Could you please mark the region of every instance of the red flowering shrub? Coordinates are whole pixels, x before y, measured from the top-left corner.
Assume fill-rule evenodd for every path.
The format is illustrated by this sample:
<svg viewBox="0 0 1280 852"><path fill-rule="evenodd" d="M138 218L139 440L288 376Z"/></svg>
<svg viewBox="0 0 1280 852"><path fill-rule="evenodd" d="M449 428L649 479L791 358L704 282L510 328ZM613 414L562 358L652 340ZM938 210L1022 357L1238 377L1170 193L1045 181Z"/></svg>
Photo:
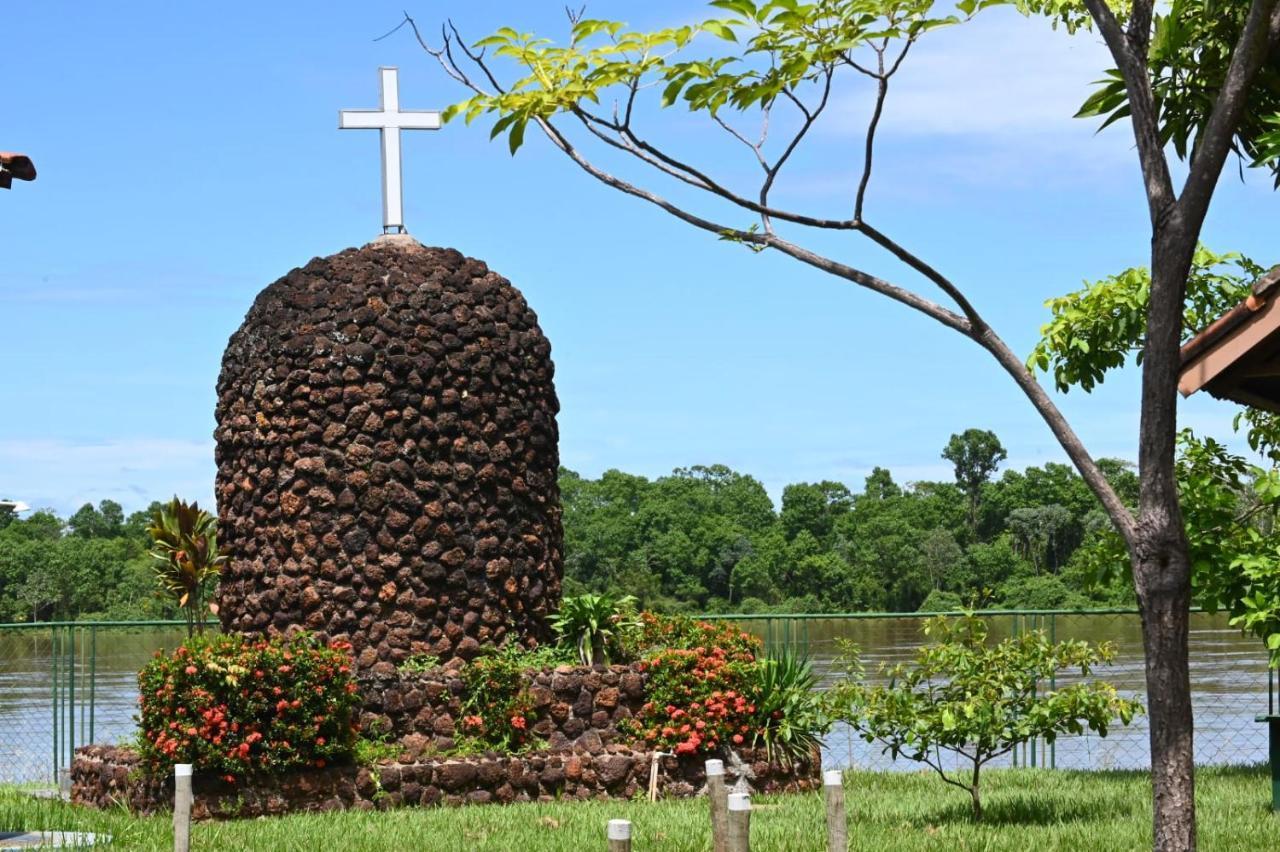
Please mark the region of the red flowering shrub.
<svg viewBox="0 0 1280 852"><path fill-rule="evenodd" d="M529 745L533 726L537 720L537 713L526 683L526 673L532 670L547 668L570 660L563 651L554 648L528 651L513 643L478 657L460 671L466 688L461 720L458 727L461 734L479 746L505 751L518 751Z"/></svg>
<svg viewBox="0 0 1280 852"><path fill-rule="evenodd" d="M763 647L760 639L727 622L712 622L681 616L667 616L643 611L638 617L638 627L627 637L625 643L634 659L644 659L657 651L673 649L720 648L731 658L754 658L760 655Z"/></svg>
<svg viewBox="0 0 1280 852"><path fill-rule="evenodd" d="M629 640L642 670L648 671L648 701L626 727L650 747L679 754L714 753L721 745L738 746L753 741L756 708L750 699L755 662L763 647L759 639L727 623L716 623L679 616L665 616L644 612L639 615L639 626Z"/></svg>
<svg viewBox="0 0 1280 852"><path fill-rule="evenodd" d="M139 672L142 757L157 768L192 762L199 770L234 776L250 772L275 771L345 762L351 759L358 725L355 721L359 698L351 672L350 644L320 645L306 635L252 641L236 635L197 635L168 657L159 653Z"/></svg>
<svg viewBox="0 0 1280 852"><path fill-rule="evenodd" d="M757 709L751 698L756 664L754 654L740 646L732 652L720 647L697 646L691 649L678 648L656 652L638 664L648 675L648 701L629 723L631 733L641 738L651 747L680 754L713 753L722 745L740 746L754 739Z"/></svg>

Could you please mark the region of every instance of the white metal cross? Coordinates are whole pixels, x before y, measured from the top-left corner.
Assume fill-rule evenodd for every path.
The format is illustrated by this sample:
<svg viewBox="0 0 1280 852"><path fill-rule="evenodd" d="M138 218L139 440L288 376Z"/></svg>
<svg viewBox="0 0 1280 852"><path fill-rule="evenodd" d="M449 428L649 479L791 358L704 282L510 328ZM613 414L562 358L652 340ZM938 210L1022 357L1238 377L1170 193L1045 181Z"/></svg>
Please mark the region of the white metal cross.
<svg viewBox="0 0 1280 852"><path fill-rule="evenodd" d="M403 110L399 109L398 84L398 69L394 67L380 67L380 108L376 110L341 110L339 116L339 129L379 129L381 138L384 223L384 233L406 233L403 220L400 130L423 129L436 130L441 128L441 112L428 110Z"/></svg>

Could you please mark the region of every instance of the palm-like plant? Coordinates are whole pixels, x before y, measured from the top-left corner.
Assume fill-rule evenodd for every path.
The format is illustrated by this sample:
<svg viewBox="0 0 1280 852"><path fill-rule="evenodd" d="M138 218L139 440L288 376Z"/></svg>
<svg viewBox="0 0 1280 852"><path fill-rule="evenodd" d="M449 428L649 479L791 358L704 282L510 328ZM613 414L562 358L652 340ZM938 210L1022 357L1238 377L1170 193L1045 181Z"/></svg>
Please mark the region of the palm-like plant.
<svg viewBox="0 0 1280 852"><path fill-rule="evenodd" d="M201 509L196 502L189 504L175 497L157 510L147 531L153 541L151 552L153 569L162 592L172 597L183 612L189 636L204 628L206 610L217 611L213 605L206 605L205 598L227 557L217 545L217 519Z"/></svg>
<svg viewBox="0 0 1280 852"><path fill-rule="evenodd" d="M818 689L818 680L808 660L785 649L778 653L772 653L756 663L754 691L758 718L756 742L763 744L770 759L788 763L812 756L817 753L831 724Z"/></svg>
<svg viewBox="0 0 1280 852"><path fill-rule="evenodd" d="M617 639L620 631L635 623L635 597L630 595L615 599L608 595L584 594L563 599L559 611L552 621L552 626L564 642L573 644L583 665L606 664L609 659L609 645Z"/></svg>

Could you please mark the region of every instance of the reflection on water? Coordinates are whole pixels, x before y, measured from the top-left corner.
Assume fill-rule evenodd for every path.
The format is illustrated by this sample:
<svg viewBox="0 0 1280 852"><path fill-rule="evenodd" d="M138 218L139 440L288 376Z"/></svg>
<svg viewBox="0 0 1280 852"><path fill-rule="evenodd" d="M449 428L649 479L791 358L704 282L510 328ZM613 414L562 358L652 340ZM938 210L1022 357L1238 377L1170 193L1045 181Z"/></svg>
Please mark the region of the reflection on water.
<svg viewBox="0 0 1280 852"><path fill-rule="evenodd" d="M1249 764L1267 761L1266 727L1254 721L1255 716L1267 712L1267 656L1260 642L1229 626L1225 616L1194 613L1191 620L1190 661L1195 724L1195 755L1198 764ZM868 676L874 679L881 663L892 664L907 660L923 641L918 618L836 619L744 621L741 626L772 643L807 648L817 671L830 676L839 638L858 645ZM1116 650L1115 662L1098 673L1127 696L1145 696L1142 638L1137 614L1103 615L1011 616L989 618L993 639L1003 638L1016 630L1040 627L1057 638L1112 642ZM1105 738L1094 735L1061 738L1052 746L1041 743L1034 757L1035 764L1078 769L1142 768L1149 765L1148 724L1144 715L1126 727L1114 726ZM877 745L868 744L841 725L829 736L824 762L827 766L916 770L920 764L905 760L892 761ZM1027 764L1034 758L1027 750L992 763L997 765Z"/></svg>
<svg viewBox="0 0 1280 852"><path fill-rule="evenodd" d="M55 780L54 765L67 766L72 748L91 742L113 744L133 738L137 705L137 672L158 649L174 649L186 636L183 628L134 628L100 627L92 629L76 628L73 648L68 649L65 629L59 633L56 655L54 631L31 628L0 630L0 782L50 782Z"/></svg>
<svg viewBox="0 0 1280 852"><path fill-rule="evenodd" d="M65 670L59 677L56 724L52 642L50 630L0 630L0 782L50 781L57 753L64 767L71 745L120 742L134 736L136 705L136 672L157 649L175 647L183 638L182 628L101 628L76 631L74 700L68 707ZM1191 672L1196 719L1195 754L1200 764L1248 764L1267 760L1265 730L1253 717L1267 711L1266 655L1260 643L1229 627L1224 616L1192 615ZM920 621L914 617L745 621L742 626L774 643L806 647L819 672L830 676L839 638L858 644L868 672L873 675L880 664L904 661L921 642ZM1032 624L1029 617L990 619L996 639L1032 625L1052 630L1054 637L1113 642L1117 651L1116 663L1101 673L1125 694L1142 695L1144 688L1142 645L1137 615L1061 615ZM1106 738L1090 736L1060 738L1052 748L1041 744L1035 764L1072 768L1140 768L1149 764L1146 719L1141 717L1128 727L1113 728ZM917 770L917 763L889 760L877 748L837 728L827 741L827 765ZM1031 762L1030 753L1019 753L1018 763ZM62 748L54 750L55 729ZM1013 755L999 763L1012 764Z"/></svg>

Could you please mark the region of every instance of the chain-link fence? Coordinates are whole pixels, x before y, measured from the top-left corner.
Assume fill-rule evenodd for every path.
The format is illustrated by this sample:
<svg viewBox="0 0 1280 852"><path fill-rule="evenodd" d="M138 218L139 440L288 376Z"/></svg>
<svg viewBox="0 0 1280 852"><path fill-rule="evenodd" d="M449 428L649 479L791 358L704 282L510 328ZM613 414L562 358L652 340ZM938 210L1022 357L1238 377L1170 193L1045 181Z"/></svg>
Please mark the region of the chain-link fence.
<svg viewBox="0 0 1280 852"><path fill-rule="evenodd" d="M89 743L120 743L134 736L137 705L137 672L157 649L176 647L186 634L180 622L77 623L0 625L0 783L56 784L69 766L74 748Z"/></svg>
<svg viewBox="0 0 1280 852"><path fill-rule="evenodd" d="M55 783L76 746L89 743L118 743L135 735L136 672L156 650L173 648L183 640L184 628L175 622L0 625L0 783ZM1195 754L1200 764L1254 764L1267 760L1266 731L1254 718L1269 711L1269 676L1266 653L1259 640L1244 637L1221 616L1193 612L1191 624L1191 678L1196 721ZM926 614L861 614L841 615L771 615L721 616L762 637L770 647L787 646L806 654L821 674L829 678L838 666L839 638L857 644L869 677L874 677L880 664L906 661L924 640L921 628ZM983 613L995 639L1038 628L1053 638L1113 642L1117 652L1115 663L1097 673L1129 696L1146 698L1139 616L1131 610L1086 611L1011 611ZM1146 718L1140 717L1127 727L1113 727L1106 738L1089 735L1034 743L1007 758L1005 764L1084 769L1141 768L1150 764ZM837 728L828 739L826 761L829 765L912 770L918 765L905 761L894 762L845 728Z"/></svg>
<svg viewBox="0 0 1280 852"><path fill-rule="evenodd" d="M1226 616L1193 611L1190 628L1190 671L1195 720L1195 758L1202 765L1244 765L1265 762L1268 758L1266 729L1254 719L1270 711L1270 677L1263 643L1228 625ZM921 627L930 614L864 614L719 616L762 638L768 647L787 647L806 655L819 673L829 678L839 667L839 639L857 644L868 679L875 681L880 666L906 661L925 640ZM1117 653L1113 664L1099 668L1094 675L1111 683L1125 696L1145 700L1144 658L1139 616L1134 610L1054 611L984 611L993 641L1037 628L1054 640L1073 639L1112 643ZM1079 769L1135 769L1150 766L1147 717L1141 715L1128 726L1113 726L1105 738L1090 734L1060 738L1054 743L1034 742L1003 759L1003 764ZM842 725L828 738L825 762L834 767L916 769L919 765L904 759L894 762L876 745L866 743ZM1051 682L1042 686L1050 690L1058 684Z"/></svg>

